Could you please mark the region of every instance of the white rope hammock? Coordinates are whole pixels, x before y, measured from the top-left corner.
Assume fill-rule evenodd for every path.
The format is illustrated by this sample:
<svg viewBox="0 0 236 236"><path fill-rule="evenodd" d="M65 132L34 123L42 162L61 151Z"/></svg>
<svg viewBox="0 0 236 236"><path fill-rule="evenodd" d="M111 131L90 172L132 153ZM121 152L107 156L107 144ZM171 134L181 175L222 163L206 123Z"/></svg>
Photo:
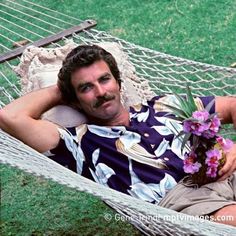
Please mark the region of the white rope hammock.
<svg viewBox="0 0 236 236"><path fill-rule="evenodd" d="M203 220L199 223L198 219L180 213L138 200L100 185L82 177L73 172L66 169L42 155L0 130L0 162L6 164L16 167L34 175L43 177L78 190L87 192L99 197L104 200L118 212L123 215L142 232L148 235L232 235L236 234L236 229L232 227ZM137 75L140 80L140 88L136 88L142 90L142 81L148 81L150 87L156 94L167 93L174 91L181 93L185 92L186 81L194 90L195 95L235 95L236 79L236 69L228 68L205 64L175 57L138 46L110 35L104 32L91 29L78 34L72 34L73 40L77 43L84 43L88 44L102 42L117 42L128 55L131 62L135 67ZM0 3L0 37L4 40L0 40L0 53L3 54L12 50L12 44L24 40L28 40L28 42L33 42L39 39L81 23L81 20L77 19L25 0L16 0L18 1L4 0L5 4ZM19 58L0 63L0 108L22 94L20 89L19 80L13 71L13 67L19 63ZM235 136L236 132L230 127L224 132ZM60 46L63 42L51 43L50 47Z"/></svg>

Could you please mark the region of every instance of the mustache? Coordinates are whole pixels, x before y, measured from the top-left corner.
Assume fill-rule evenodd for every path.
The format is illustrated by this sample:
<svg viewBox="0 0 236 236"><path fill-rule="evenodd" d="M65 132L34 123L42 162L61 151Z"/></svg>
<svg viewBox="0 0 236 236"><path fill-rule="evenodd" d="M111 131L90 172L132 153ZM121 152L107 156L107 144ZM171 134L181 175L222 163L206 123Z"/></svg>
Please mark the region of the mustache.
<svg viewBox="0 0 236 236"><path fill-rule="evenodd" d="M93 108L97 108L99 107L104 103L108 101L110 101L114 99L115 99L115 95L105 94L105 95L98 98L93 105Z"/></svg>

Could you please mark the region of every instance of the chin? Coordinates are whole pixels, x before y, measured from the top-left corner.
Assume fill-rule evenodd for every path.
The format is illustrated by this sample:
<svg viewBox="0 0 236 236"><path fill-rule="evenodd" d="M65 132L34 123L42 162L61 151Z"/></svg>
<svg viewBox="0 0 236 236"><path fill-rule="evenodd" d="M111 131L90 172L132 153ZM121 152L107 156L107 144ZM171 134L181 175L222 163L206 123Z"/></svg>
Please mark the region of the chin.
<svg viewBox="0 0 236 236"><path fill-rule="evenodd" d="M101 113L101 116L97 116L98 119L106 121L104 120L111 120L115 118L116 114L115 112L113 113L109 112L108 115L105 111L102 115Z"/></svg>

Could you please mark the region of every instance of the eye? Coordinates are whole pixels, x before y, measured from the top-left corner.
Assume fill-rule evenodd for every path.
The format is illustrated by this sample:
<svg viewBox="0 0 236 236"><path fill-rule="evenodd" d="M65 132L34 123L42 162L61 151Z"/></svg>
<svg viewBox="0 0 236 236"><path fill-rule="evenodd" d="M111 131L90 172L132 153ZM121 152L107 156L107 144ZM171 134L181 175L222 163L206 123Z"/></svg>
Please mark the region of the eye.
<svg viewBox="0 0 236 236"><path fill-rule="evenodd" d="M86 84L82 85L79 89L79 92L84 93L88 92L92 89L92 85L90 84Z"/></svg>
<svg viewBox="0 0 236 236"><path fill-rule="evenodd" d="M100 80L100 83L105 83L109 81L111 77L109 75L105 75L107 76L102 76L104 77L100 78L99 82Z"/></svg>

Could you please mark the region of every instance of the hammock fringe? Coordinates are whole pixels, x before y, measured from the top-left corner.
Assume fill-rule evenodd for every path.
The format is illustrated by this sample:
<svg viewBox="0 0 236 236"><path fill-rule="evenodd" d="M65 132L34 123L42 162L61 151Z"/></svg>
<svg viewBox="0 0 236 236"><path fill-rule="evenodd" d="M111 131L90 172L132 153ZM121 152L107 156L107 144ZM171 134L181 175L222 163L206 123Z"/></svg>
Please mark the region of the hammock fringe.
<svg viewBox="0 0 236 236"><path fill-rule="evenodd" d="M200 221L193 217L141 201L88 180L50 160L11 136L0 130L0 163L9 165L20 169L28 173L54 181L58 183L80 191L84 191L100 198L146 235L236 235L236 228L204 220ZM170 93L174 91L184 95L187 83L194 88L193 93L198 96L211 95L226 95L235 96L236 78L236 69L206 64L172 56L136 45L126 41L110 35L105 32L92 29L84 30L79 34L73 33L72 38L77 43L91 44L103 42L117 42L128 56L130 61L135 68L140 85L136 90L145 91L143 84L148 84L152 91L157 94ZM25 0L20 0L14 1L6 0L7 4L0 3L3 10L1 10L1 19L7 27L2 26L2 37L7 40L6 44L0 46L3 52L11 52L12 44L23 39L32 42L64 30L81 23L78 19ZM0 108L1 108L21 95L21 89L17 75L13 71L14 66L19 63L19 58L9 61L0 64ZM224 135L232 135L236 138L236 131L230 126L224 130ZM19 25L15 24L13 18L24 22L24 27ZM57 47L62 45L63 41L54 43L49 47ZM27 38L24 33L24 30L31 38ZM7 35L15 35L14 40ZM59 24L51 24L50 20L56 22ZM11 31L11 27L16 27L15 31ZM35 14L28 14L29 9ZM34 32L31 31L33 25ZM24 20L27 16L28 20Z"/></svg>
<svg viewBox="0 0 236 236"><path fill-rule="evenodd" d="M35 176L42 177L53 181L71 188L89 193L100 198L141 231L147 235L214 235L233 235L236 231L234 227L223 225L180 213L151 204L134 198L103 186L85 178L65 168L29 147L24 144L20 141L12 137L8 134L1 130L0 131L0 163L9 165L15 167ZM201 227L198 226L200 222Z"/></svg>

